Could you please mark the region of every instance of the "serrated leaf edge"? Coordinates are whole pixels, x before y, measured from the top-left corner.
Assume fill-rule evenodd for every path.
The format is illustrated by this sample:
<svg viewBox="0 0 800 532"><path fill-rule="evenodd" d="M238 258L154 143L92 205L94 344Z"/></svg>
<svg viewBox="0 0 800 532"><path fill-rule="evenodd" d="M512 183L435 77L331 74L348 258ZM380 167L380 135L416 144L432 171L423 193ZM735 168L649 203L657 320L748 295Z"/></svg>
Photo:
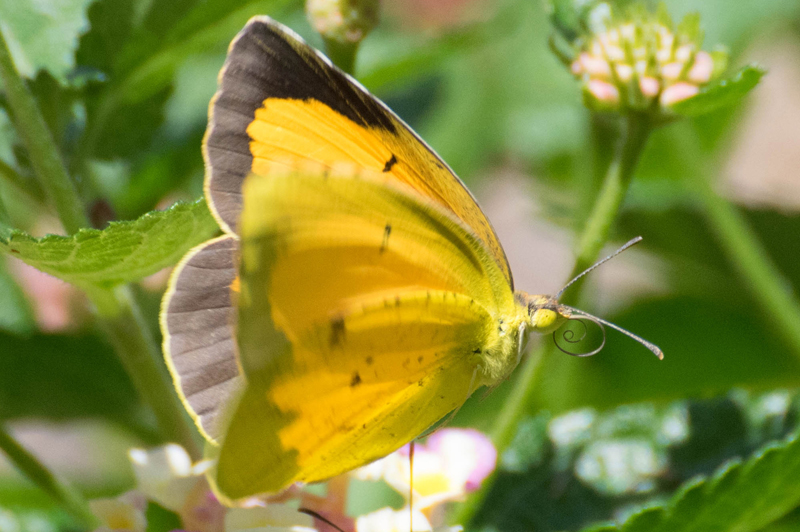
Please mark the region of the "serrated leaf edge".
<svg viewBox="0 0 800 532"><path fill-rule="evenodd" d="M631 515L623 522L619 524L611 524L607 522L597 523L583 529L582 532L623 532L631 528L639 519L648 519L653 512L661 512L662 516L659 521L659 526L672 516L681 502L685 501L688 494L698 489L702 490L703 497L711 495L727 477L737 474L738 478L749 473L766 457L777 452L786 450L800 440L800 430L781 440L770 442L756 451L745 461L739 458L735 458L727 461L723 464L709 477L701 476L694 477L686 481L666 504L650 506L646 507Z"/></svg>
<svg viewBox="0 0 800 532"><path fill-rule="evenodd" d="M29 243L33 243L37 244L58 241L65 241L72 240L79 241L86 240L103 235L106 231L115 230L114 228L121 226L123 227L146 222L155 217L160 217L169 213L184 211L188 211L206 202L202 198L191 202L177 202L166 209L149 211L138 218L131 220L111 221L106 228L101 229L91 228L81 228L77 232L70 235L47 234L42 237L34 237L24 231L17 229L12 229L6 237L0 236L0 245L11 246L18 239L22 239Z"/></svg>

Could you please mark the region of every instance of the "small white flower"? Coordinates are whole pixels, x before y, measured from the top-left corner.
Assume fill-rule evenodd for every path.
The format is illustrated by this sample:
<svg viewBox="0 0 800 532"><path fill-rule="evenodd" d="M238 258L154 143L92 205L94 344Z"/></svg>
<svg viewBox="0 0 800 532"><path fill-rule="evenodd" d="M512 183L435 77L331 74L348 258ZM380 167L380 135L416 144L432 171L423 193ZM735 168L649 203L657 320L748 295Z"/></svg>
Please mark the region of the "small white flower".
<svg viewBox="0 0 800 532"><path fill-rule="evenodd" d="M594 409L581 409L562 415L551 420L548 426L548 436L556 447L576 446L587 442L591 434L591 428L597 417Z"/></svg>
<svg viewBox="0 0 800 532"><path fill-rule="evenodd" d="M182 447L176 444L167 445L149 450L133 449L129 450L129 457L133 466L138 489L165 508L178 513L184 506L188 496L198 483L200 476L210 467L210 462L200 462L193 466L189 455Z"/></svg>
<svg viewBox="0 0 800 532"><path fill-rule="evenodd" d="M102 524L95 532L123 531L128 532L145 532L147 524L145 514L147 502L142 494L135 492L128 492L116 498L90 500L89 505L92 512Z"/></svg>
<svg viewBox="0 0 800 532"><path fill-rule="evenodd" d="M262 507L250 508L234 508L229 510L225 517L225 532L315 532L313 518L306 514L298 512L297 509L285 504L266 504Z"/></svg>
<svg viewBox="0 0 800 532"><path fill-rule="evenodd" d="M410 532L432 532L433 529L429 521L421 511L415 509L412 518L408 507L398 510L387 507L359 517L357 517L355 526L357 532Z"/></svg>

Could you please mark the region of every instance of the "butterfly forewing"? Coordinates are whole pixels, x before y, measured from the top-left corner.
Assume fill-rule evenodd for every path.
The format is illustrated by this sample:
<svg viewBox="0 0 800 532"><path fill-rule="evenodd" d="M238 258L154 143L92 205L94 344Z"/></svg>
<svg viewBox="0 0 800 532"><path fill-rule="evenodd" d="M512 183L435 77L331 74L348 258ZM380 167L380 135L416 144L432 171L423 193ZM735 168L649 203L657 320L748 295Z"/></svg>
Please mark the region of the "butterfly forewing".
<svg viewBox="0 0 800 532"><path fill-rule="evenodd" d="M503 250L489 222L469 192L442 160L393 113L352 79L337 69L289 30L265 17L253 18L232 43L220 80L220 88L212 104L210 122L204 147L209 169L206 187L213 208L222 223L235 232L242 206L242 183L250 172L262 174L276 164L304 159L327 165L346 162L385 174L408 185L457 216L473 231L491 254L511 286L511 274Z"/></svg>

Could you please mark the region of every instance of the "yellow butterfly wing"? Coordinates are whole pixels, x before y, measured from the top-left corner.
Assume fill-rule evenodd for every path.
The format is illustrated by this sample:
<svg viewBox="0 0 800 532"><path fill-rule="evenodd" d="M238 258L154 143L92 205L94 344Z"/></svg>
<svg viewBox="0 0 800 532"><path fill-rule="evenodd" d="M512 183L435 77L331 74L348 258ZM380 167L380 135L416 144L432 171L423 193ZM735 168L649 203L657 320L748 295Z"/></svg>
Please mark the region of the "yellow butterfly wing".
<svg viewBox="0 0 800 532"><path fill-rule="evenodd" d="M249 173L264 174L277 163L304 159L327 165L344 162L379 172L407 185L452 213L471 229L493 257L512 289L512 277L504 252L491 225L468 190L433 150L390 110L355 81L338 69L290 30L266 17L254 17L232 42L226 62L220 75L220 88L212 102L204 150L208 168L205 193L222 226L235 233L242 204L242 183Z"/></svg>
<svg viewBox="0 0 800 532"><path fill-rule="evenodd" d="M218 461L211 478L220 495L230 499L279 490L296 481L317 482L367 463L402 446L466 400L475 387L494 382L512 370L516 360L517 325L502 320L517 313L512 293L502 271L474 233L451 214L406 185L384 176L338 177L293 173L253 177L245 181L244 210L240 221L242 256L239 313L239 354L248 387L231 412L221 447L211 450Z"/></svg>

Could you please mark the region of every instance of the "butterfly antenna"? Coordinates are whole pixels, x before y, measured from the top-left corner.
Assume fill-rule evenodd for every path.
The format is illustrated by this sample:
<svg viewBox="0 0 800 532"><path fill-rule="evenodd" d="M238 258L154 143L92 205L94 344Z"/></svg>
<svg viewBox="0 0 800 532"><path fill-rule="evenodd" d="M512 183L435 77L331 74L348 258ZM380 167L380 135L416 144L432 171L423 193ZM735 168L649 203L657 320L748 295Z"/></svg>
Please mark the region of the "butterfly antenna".
<svg viewBox="0 0 800 532"><path fill-rule="evenodd" d="M624 334L640 343L652 352L661 360L663 360L664 355L662 350L654 344L612 323L578 309L572 308L574 307L564 306L575 314L595 322L595 323L607 326Z"/></svg>
<svg viewBox="0 0 800 532"><path fill-rule="evenodd" d="M566 289L568 288L578 280L593 270L609 260L615 257L627 249L641 241L643 239L641 236L637 236L626 243L612 254L598 261L571 280L556 294L555 299L558 300Z"/></svg>
<svg viewBox="0 0 800 532"><path fill-rule="evenodd" d="M340 532L344 532L344 530L330 520L323 516L317 512L309 509L303 508L299 508L297 512L309 515L316 519L325 523Z"/></svg>

